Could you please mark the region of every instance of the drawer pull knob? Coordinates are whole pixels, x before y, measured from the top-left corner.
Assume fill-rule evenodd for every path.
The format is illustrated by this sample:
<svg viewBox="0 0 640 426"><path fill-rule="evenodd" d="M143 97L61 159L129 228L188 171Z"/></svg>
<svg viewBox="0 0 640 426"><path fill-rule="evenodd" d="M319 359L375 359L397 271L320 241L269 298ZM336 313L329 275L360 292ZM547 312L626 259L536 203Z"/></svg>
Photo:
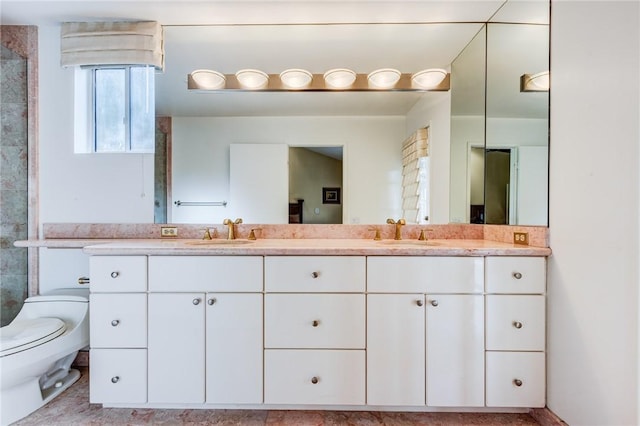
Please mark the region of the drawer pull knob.
<svg viewBox="0 0 640 426"><path fill-rule="evenodd" d="M320 273L316 271L315 271L311 273L312 278L314 278L314 279L319 277Z"/></svg>
<svg viewBox="0 0 640 426"><path fill-rule="evenodd" d="M120 321L116 319L111 321L111 325L114 327L118 326L120 322Z"/></svg>
<svg viewBox="0 0 640 426"><path fill-rule="evenodd" d="M319 320L315 320L312 322L312 326L315 327L317 327L319 324L320 323Z"/></svg>
<svg viewBox="0 0 640 426"><path fill-rule="evenodd" d="M417 306L421 307L421 306L425 305L424 304L423 300L419 300L421 299L417 300L416 301Z"/></svg>
<svg viewBox="0 0 640 426"><path fill-rule="evenodd" d="M111 382L115 384L116 383L118 383L120 379L119 376L115 376L111 378Z"/></svg>
<svg viewBox="0 0 640 426"><path fill-rule="evenodd" d="M437 307L439 303L438 302L437 300L433 300L430 302L432 306Z"/></svg>
<svg viewBox="0 0 640 426"><path fill-rule="evenodd" d="M88 277L79 277L78 280L78 284L81 285L90 284L90 278Z"/></svg>
<svg viewBox="0 0 640 426"><path fill-rule="evenodd" d="M515 272L512 274L514 278L519 280L520 279L522 278L522 273L518 272Z"/></svg>
<svg viewBox="0 0 640 426"><path fill-rule="evenodd" d="M193 304L194 305L199 305L201 301L201 299L199 298L195 298L195 300L194 298L192 302Z"/></svg>
<svg viewBox="0 0 640 426"><path fill-rule="evenodd" d="M114 279L118 277L119 276L119 272L115 271L111 272L110 276Z"/></svg>
<svg viewBox="0 0 640 426"><path fill-rule="evenodd" d="M319 378L317 377L312 377L311 382L313 384L317 384L319 382Z"/></svg>
<svg viewBox="0 0 640 426"><path fill-rule="evenodd" d="M523 383L522 380L518 379L514 379L513 382L515 386L520 387L524 384Z"/></svg>
<svg viewBox="0 0 640 426"><path fill-rule="evenodd" d="M516 329L520 329L524 326L523 325L522 323L518 321L515 321L514 320L513 325Z"/></svg>
<svg viewBox="0 0 640 426"><path fill-rule="evenodd" d="M208 304L209 305L214 305L216 303L216 299L214 298L210 298L210 300L209 298L207 302Z"/></svg>

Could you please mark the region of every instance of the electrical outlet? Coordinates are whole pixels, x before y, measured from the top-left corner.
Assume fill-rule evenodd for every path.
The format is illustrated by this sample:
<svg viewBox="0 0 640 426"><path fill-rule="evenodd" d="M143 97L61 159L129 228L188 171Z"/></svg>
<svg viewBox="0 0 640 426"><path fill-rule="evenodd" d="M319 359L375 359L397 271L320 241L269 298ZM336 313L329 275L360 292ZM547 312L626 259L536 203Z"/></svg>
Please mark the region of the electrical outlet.
<svg viewBox="0 0 640 426"><path fill-rule="evenodd" d="M161 237L177 237L178 235L178 231L177 227L167 227L163 226L162 228L161 226Z"/></svg>
<svg viewBox="0 0 640 426"><path fill-rule="evenodd" d="M528 233L526 232L514 232L513 236L513 240L514 244L517 244L528 245L529 243Z"/></svg>

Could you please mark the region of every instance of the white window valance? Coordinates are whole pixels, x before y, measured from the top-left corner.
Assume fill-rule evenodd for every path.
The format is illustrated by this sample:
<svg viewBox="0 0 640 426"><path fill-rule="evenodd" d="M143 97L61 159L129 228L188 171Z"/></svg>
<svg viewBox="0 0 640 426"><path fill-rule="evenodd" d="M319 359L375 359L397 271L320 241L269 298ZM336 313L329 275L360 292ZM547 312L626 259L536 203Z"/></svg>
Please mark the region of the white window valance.
<svg viewBox="0 0 640 426"><path fill-rule="evenodd" d="M118 65L150 65L160 70L164 68L163 32L161 24L151 21L144 22L70 22L62 24L61 35L61 63L62 67L73 66Z"/></svg>

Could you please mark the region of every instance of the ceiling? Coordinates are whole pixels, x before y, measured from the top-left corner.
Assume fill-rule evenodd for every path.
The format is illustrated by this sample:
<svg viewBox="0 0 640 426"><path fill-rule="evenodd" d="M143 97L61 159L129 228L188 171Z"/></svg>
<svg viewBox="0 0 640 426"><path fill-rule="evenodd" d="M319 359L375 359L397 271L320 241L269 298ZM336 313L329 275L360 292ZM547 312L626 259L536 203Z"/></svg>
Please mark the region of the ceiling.
<svg viewBox="0 0 640 426"><path fill-rule="evenodd" d="M367 73L377 68L390 67L409 73L432 67L447 68L481 27L480 23L490 21L548 23L548 10L545 1L508 0L445 1L307 0L276 1L258 0L210 1L146 0L137 1L115 0L91 1L84 0L58 1L3 0L0 18L3 25L57 25L65 21L154 20L164 25L166 65L164 72L156 74L156 115L185 116L327 115L404 115L421 99L437 101L447 94L434 92L428 94L412 93L243 93L205 94L187 92L186 75L195 69L206 68L230 74L242 68L257 68L275 75L287 68L303 68L318 74L335 67L349 67L360 73Z"/></svg>

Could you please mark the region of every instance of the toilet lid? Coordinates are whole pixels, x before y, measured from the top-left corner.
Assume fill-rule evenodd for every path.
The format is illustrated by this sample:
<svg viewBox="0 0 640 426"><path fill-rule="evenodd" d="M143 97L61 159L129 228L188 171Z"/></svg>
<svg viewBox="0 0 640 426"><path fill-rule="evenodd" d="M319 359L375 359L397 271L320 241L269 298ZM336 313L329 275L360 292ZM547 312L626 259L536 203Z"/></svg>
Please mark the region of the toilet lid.
<svg viewBox="0 0 640 426"><path fill-rule="evenodd" d="M4 356L27 349L46 342L58 336L64 332L66 328L65 322L57 318L34 318L14 321L5 327L0 328L0 356Z"/></svg>

